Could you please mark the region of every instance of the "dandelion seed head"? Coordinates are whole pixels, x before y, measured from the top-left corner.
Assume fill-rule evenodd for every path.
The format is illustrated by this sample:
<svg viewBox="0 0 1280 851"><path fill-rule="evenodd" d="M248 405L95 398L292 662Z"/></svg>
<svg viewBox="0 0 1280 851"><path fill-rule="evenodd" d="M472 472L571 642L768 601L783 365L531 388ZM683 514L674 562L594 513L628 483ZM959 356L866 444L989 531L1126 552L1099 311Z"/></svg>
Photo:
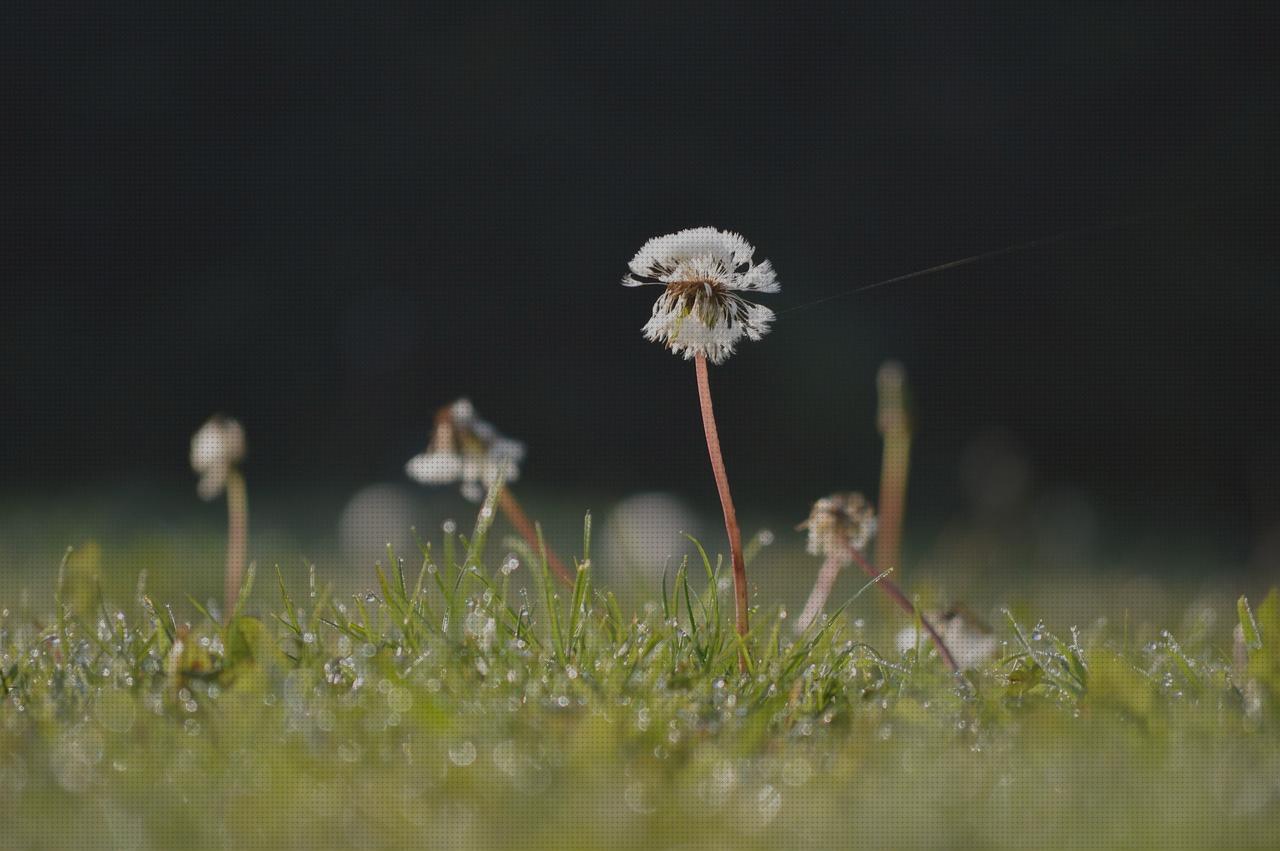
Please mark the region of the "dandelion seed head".
<svg viewBox="0 0 1280 851"><path fill-rule="evenodd" d="M813 555L837 558L847 562L853 559L850 550L863 551L870 542L876 531L877 523L874 508L860 492L846 492L833 494L815 501L809 516L798 528L808 530L807 552Z"/></svg>
<svg viewBox="0 0 1280 851"><path fill-rule="evenodd" d="M684 230L647 241L629 264L630 272L622 281L624 286L660 285L665 288L653 306L652 316L642 329L644 336L689 360L702 353L713 363L723 363L744 337L755 342L767 334L775 317L774 311L743 298L738 292L776 292L781 289L770 261L753 262L754 248L739 234L707 227Z"/></svg>
<svg viewBox="0 0 1280 851"><path fill-rule="evenodd" d="M227 478L233 468L243 460L246 454L246 442L244 430L239 421L217 413L212 417L193 435L190 450L190 462L193 469L200 477L197 487L198 494L205 500L213 500L225 489Z"/></svg>
<svg viewBox="0 0 1280 851"><path fill-rule="evenodd" d="M406 473L418 483L433 485L459 484L464 497L472 501L481 501L488 487L516 480L525 452L523 444L499 434L491 424L479 418L470 400L460 399L438 411L432 436L426 451L412 458L406 465Z"/></svg>

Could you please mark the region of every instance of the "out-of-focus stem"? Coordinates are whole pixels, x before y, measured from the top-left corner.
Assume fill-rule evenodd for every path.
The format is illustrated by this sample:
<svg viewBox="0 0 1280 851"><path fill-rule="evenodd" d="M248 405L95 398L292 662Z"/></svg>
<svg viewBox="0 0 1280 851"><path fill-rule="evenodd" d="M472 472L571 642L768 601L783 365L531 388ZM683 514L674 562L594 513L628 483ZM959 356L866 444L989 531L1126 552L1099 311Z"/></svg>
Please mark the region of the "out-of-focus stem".
<svg viewBox="0 0 1280 851"><path fill-rule="evenodd" d="M710 390L706 357L699 352L695 357L695 367L701 412L708 450L722 508L731 554L735 592L736 629L739 636L745 638L749 630L748 593L740 531L730 491L729 484L720 446ZM740 648L739 655L740 670L746 671L747 667L745 652Z"/></svg>
<svg viewBox="0 0 1280 851"><path fill-rule="evenodd" d="M905 370L897 361L889 361L882 365L877 376L878 395L879 399L877 425L883 437L883 453L879 500L879 514L875 552L875 564L900 570L902 531L905 509L911 442L911 423L906 401Z"/></svg>
<svg viewBox="0 0 1280 851"><path fill-rule="evenodd" d="M544 541L540 543L536 528L525 513L508 486L503 485L498 494L498 508L535 553L544 553L548 564L559 581L568 587L574 587L574 577L561 560Z"/></svg>
<svg viewBox="0 0 1280 851"><path fill-rule="evenodd" d="M826 557L807 602L801 614L794 627L797 633L803 633L818 617L824 608L837 579L844 561L836 555Z"/></svg>
<svg viewBox="0 0 1280 851"><path fill-rule="evenodd" d="M923 627L934 643L947 666L953 671L958 671L957 663L943 640L929 621L915 606L896 583L887 576L878 580L876 584L901 608L913 618L918 617ZM882 574L856 549L850 547L849 550L854 560L867 575L874 579Z"/></svg>
<svg viewBox="0 0 1280 851"><path fill-rule="evenodd" d="M224 589L225 617L230 618L235 610L243 580L247 549L248 533L248 515L247 490L244 478L238 470L233 469L228 473L226 485L226 497L228 513L228 538Z"/></svg>

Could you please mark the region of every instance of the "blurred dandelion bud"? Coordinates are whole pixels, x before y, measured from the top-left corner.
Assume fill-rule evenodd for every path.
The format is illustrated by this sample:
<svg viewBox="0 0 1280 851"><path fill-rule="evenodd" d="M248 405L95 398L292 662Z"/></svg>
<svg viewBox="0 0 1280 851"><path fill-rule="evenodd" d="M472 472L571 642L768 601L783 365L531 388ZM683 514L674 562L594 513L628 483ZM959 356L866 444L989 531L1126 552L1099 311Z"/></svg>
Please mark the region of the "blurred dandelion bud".
<svg viewBox="0 0 1280 851"><path fill-rule="evenodd" d="M834 558L844 563L852 561L852 551L863 551L876 533L877 521L874 509L860 492L845 492L831 495L818 500L813 504L809 517L796 528L808 531L807 552L812 555Z"/></svg>
<svg viewBox="0 0 1280 851"><path fill-rule="evenodd" d="M753 262L754 249L741 235L703 226L655 238L646 242L629 263L630 273L623 278L623 286L663 285L664 289L654 305L651 318L642 329L645 337L690 360L700 354L717 365L729 357L743 337L755 341L767 334L776 315L771 309L746 300L738 292L778 292L780 287L770 261Z"/></svg>
<svg viewBox="0 0 1280 851"><path fill-rule="evenodd" d="M219 496L225 490L229 474L246 456L246 443L244 430L237 420L218 414L210 418L192 437L190 451L190 462L193 469L200 477L197 487L197 494L204 500L211 501Z"/></svg>
<svg viewBox="0 0 1280 851"><path fill-rule="evenodd" d="M902 363L891 360L883 363L877 373L876 379L878 396L877 425L882 433L911 430L910 414L906 384L906 371Z"/></svg>
<svg viewBox="0 0 1280 851"><path fill-rule="evenodd" d="M901 567L901 545L905 512L913 426L909 406L909 395L905 368L900 362L891 360L883 363L877 374L877 426L883 438L881 476L879 497L880 525L875 552L875 563L886 568Z"/></svg>
<svg viewBox="0 0 1280 851"><path fill-rule="evenodd" d="M230 619L236 611L247 555L248 517L247 491L243 477L238 468L246 454L246 441L244 429L237 420L216 413L193 436L190 449L190 464L199 477L197 494L209 502L225 492L227 497L228 531L224 595L226 618Z"/></svg>
<svg viewBox="0 0 1280 851"><path fill-rule="evenodd" d="M918 618L934 643L948 668L955 671L958 667L946 641L932 625L929 618L919 615L914 604L889 576L883 565L876 567L863 553L876 532L877 521L874 509L861 493L844 491L815 501L809 517L796 528L808 530L807 552L825 559L801 616L796 623L797 632L804 632L823 610L841 569L849 563L855 563L900 609L913 618Z"/></svg>
<svg viewBox="0 0 1280 851"><path fill-rule="evenodd" d="M519 465L525 454L524 446L517 441L501 436L492 425L478 417L471 402L465 398L444 407L437 413L433 433L426 451L412 458L406 465L406 473L420 484L439 485L458 483L464 496L472 501L479 502L489 487L514 481L519 477Z"/></svg>
<svg viewBox="0 0 1280 851"><path fill-rule="evenodd" d="M807 630L822 612L833 589L841 569L854 560L855 555L865 549L875 532L876 518L874 509L860 492L841 492L819 499L813 504L809 517L797 526L798 530L808 530L808 539L806 549L809 554L823 557L824 562L806 604L793 626L798 634Z"/></svg>

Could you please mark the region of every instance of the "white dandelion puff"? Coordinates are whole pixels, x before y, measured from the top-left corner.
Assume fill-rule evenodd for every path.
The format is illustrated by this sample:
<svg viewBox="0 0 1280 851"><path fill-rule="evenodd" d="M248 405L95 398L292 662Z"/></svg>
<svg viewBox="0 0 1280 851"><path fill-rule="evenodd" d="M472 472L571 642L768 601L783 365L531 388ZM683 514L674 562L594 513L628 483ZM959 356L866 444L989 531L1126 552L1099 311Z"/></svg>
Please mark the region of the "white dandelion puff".
<svg viewBox="0 0 1280 851"><path fill-rule="evenodd" d="M193 469L200 477L196 491L203 500L212 501L225 490L230 471L244 459L246 452L246 443L244 429L237 420L219 414L210 418L192 437L190 451L190 462Z"/></svg>
<svg viewBox="0 0 1280 851"><path fill-rule="evenodd" d="M525 456L525 446L520 442L501 435L493 425L480 418L471 402L464 398L443 407L436 414L433 432L427 450L409 459L405 469L410 478L424 485L441 485L458 484L463 497L473 502L482 502L488 494L493 494L498 508L535 553L545 554L547 564L558 580L570 587L575 576L539 535L537 527L525 514L508 485L519 478L520 466ZM492 510L492 503L486 502L481 514Z"/></svg>
<svg viewBox="0 0 1280 851"><path fill-rule="evenodd" d="M861 493L849 492L834 494L817 500L812 507L810 515L798 528L808 530L807 553L836 559L844 563L852 561L852 551L864 551L878 528L875 510Z"/></svg>
<svg viewBox="0 0 1280 851"><path fill-rule="evenodd" d="M753 262L754 248L741 235L703 226L655 238L645 243L629 263L630 272L621 280L624 286L662 285L663 291L655 303L649 320L643 327L643 335L694 363L705 438L724 518L733 570L736 632L745 639L749 632L749 598L741 537L715 421L707 363L720 364L730 356L741 339L759 340L769 331L775 312L742 297L743 292L777 292L780 288L773 268L769 261ZM740 648L738 665L743 673L749 669L746 652Z"/></svg>
<svg viewBox="0 0 1280 851"><path fill-rule="evenodd" d="M466 399L461 399L441 409L437 416L431 440L425 452L415 456L406 464L406 473L418 483L432 485L444 485L458 483L463 494L473 501L479 501L487 488L515 481L519 476L519 466L526 452L522 443L500 435L492 425L478 417L471 402Z"/></svg>
<svg viewBox="0 0 1280 851"><path fill-rule="evenodd" d="M461 456L452 452L426 452L413 457L405 467L409 476L419 483L433 485L445 485L458 481L461 477L463 464Z"/></svg>
<svg viewBox="0 0 1280 851"><path fill-rule="evenodd" d="M741 297L740 292L774 293L781 289L770 261L753 262L754 248L739 234L702 226L655 238L644 244L629 264L630 272L622 281L624 286L660 285L666 288L654 304L651 318L642 328L645 337L690 360L701 353L714 365L724 362L744 337L755 342L767 334L776 314L770 309Z"/></svg>

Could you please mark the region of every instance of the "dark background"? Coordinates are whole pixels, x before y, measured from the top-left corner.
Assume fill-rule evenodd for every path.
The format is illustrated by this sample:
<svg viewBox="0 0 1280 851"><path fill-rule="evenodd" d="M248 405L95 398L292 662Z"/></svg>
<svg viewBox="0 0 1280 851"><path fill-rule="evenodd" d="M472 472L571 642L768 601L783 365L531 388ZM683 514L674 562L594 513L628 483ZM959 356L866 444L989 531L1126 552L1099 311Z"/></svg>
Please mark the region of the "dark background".
<svg viewBox="0 0 1280 851"><path fill-rule="evenodd" d="M6 4L0 35L4 76L0 322L1 479L40 492L135 477L189 483L188 436L215 409L245 421L255 482L351 482L400 478L403 462L424 444L432 410L460 394L529 447L528 484L619 493L662 487L714 506L690 367L639 336L656 292L618 287L628 259L646 238L701 223L742 231L778 268L784 292L762 299L779 310L936 263L1114 219L1139 219L1046 246L785 314L764 342L747 345L712 376L731 475L743 499L798 515L808 500L836 488L875 489L880 442L873 425L875 368L890 355L908 364L921 422L912 492L919 512L964 511L963 458L983 471L982 445L1021 457L1041 488L1069 488L1126 535L1200 535L1244 560L1280 521L1277 356L1277 21L1264 4L895 3L748 5L342 4L291 3L40 4L38 13Z"/></svg>

